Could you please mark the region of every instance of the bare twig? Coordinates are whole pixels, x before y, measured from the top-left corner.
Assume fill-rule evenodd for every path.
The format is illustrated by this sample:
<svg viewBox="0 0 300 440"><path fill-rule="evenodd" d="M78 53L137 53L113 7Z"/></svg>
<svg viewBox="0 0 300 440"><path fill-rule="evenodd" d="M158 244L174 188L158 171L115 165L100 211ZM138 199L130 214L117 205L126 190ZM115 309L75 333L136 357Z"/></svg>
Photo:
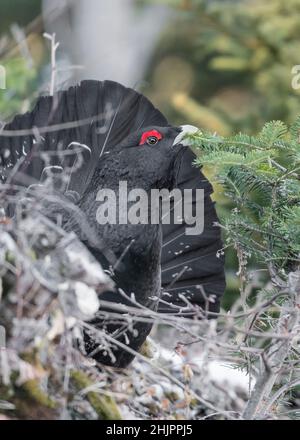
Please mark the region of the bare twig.
<svg viewBox="0 0 300 440"><path fill-rule="evenodd" d="M290 349L292 341L291 333L293 333L299 322L300 300L300 271L289 273L289 280L288 285L290 294L290 298L286 302L285 307L283 306L278 323L277 330L277 334L284 334L288 336L285 342L275 340L270 349L264 361L265 365L257 380L255 387L246 406L243 416L244 419L251 419L264 416L269 406L269 397Z"/></svg>

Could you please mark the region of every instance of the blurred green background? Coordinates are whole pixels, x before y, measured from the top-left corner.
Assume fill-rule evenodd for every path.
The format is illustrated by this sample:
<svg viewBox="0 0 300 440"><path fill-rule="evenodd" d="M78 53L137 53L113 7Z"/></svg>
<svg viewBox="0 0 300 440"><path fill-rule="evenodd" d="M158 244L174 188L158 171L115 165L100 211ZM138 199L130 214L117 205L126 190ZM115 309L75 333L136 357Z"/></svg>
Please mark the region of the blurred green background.
<svg viewBox="0 0 300 440"><path fill-rule="evenodd" d="M165 114L175 124L189 123L225 135L240 132L256 134L267 120L279 119L290 124L300 112L300 90L292 87L292 68L300 63L300 0L271 0L264 2L257 0L240 1L166 0L157 1L145 0L133 0L125 3L136 14L129 27L138 22L142 10L147 16L147 33L157 32L155 42L148 51L146 67L141 74L141 89ZM0 62L7 70L7 90L0 90L0 120L8 120L13 114L27 110L36 96L46 90L46 85L49 80L49 61L50 57L49 42L43 38L43 31L54 28L60 17L59 11L49 24L46 1L38 0L1 0L0 33ZM238 294L237 263L235 253L229 250L226 255L227 281L228 286L223 305L227 309ZM78 0L68 2L61 14L66 15L72 33L76 35L76 9L80 2L91 8L105 7L102 0L97 2ZM110 59L119 48L109 46L109 35L106 40L99 38L99 52L93 54L96 63L105 64L108 50ZM231 207L219 186L215 185L215 198L220 216L224 216ZM60 55L64 60L66 55L69 63L76 61L76 47L70 50L63 40ZM167 15L158 32L156 25L160 8ZM107 21L113 25L115 11L111 8L107 13ZM136 39L127 44L139 46L144 43ZM209 178L214 182L213 172L205 170ZM106 48L106 55L100 56L102 45ZM116 1L115 15L119 12L120 3ZM89 78L89 69L80 75ZM138 56L133 67L139 69ZM87 34L86 48L90 47ZM94 13L102 14L99 8ZM58 26L58 40L60 35ZM253 269L260 269L254 265Z"/></svg>

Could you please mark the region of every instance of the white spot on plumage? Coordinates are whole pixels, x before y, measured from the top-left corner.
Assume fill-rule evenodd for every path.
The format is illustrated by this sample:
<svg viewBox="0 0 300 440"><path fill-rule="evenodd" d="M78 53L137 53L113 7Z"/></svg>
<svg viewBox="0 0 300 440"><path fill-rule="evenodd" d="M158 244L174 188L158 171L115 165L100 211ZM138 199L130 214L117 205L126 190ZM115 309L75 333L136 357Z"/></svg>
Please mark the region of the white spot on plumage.
<svg viewBox="0 0 300 440"><path fill-rule="evenodd" d="M80 148L87 150L90 154L91 152L91 148L84 144L77 142L73 141L75 142L71 142L68 146L67 148L69 148L73 146L82 147Z"/></svg>
<svg viewBox="0 0 300 440"><path fill-rule="evenodd" d="M25 144L23 144L22 147L22 154L25 156L27 156L27 152L25 150Z"/></svg>
<svg viewBox="0 0 300 440"><path fill-rule="evenodd" d="M7 159L10 155L11 153L9 149L5 149L3 153L4 160L5 159Z"/></svg>

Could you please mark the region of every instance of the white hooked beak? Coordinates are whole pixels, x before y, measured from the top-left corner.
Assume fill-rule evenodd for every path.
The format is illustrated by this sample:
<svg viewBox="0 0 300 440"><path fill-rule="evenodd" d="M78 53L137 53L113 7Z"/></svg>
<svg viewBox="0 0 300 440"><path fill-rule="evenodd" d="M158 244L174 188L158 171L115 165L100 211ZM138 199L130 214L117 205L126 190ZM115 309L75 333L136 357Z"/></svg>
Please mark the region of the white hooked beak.
<svg viewBox="0 0 300 440"><path fill-rule="evenodd" d="M190 125L182 125L181 127L180 125L181 131L176 137L173 143L173 146L177 144L181 144L184 146L189 146L189 140L187 139L188 135L191 135L201 131L200 130L200 129L194 126Z"/></svg>

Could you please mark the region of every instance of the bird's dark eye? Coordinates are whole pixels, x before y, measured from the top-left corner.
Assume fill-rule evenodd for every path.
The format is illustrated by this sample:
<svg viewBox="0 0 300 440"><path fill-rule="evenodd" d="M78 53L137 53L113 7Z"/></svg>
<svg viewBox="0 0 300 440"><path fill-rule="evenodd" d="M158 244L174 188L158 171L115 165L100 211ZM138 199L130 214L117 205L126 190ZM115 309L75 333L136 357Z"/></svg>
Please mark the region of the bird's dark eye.
<svg viewBox="0 0 300 440"><path fill-rule="evenodd" d="M149 136L146 141L147 144L150 145L154 145L158 142L158 138L155 136Z"/></svg>

